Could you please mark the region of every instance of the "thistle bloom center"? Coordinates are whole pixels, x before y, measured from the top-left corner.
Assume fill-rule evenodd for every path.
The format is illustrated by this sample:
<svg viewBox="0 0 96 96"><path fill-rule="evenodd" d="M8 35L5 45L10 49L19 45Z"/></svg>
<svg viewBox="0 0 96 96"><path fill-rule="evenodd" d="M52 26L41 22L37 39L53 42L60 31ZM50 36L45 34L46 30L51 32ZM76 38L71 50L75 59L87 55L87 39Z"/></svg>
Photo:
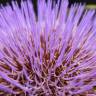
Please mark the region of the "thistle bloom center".
<svg viewBox="0 0 96 96"><path fill-rule="evenodd" d="M12 2L12 6L8 5L0 8L0 94L3 96L89 96L96 95L96 25L95 10L86 10L84 5L74 5L69 8L68 5L68 1L62 0L60 4L59 0L58 0L57 4L53 4L51 0L46 1L44 0L38 0L37 6L37 14L35 14L33 6L30 0L26 0L21 2L21 6L20 8L16 2Z"/></svg>

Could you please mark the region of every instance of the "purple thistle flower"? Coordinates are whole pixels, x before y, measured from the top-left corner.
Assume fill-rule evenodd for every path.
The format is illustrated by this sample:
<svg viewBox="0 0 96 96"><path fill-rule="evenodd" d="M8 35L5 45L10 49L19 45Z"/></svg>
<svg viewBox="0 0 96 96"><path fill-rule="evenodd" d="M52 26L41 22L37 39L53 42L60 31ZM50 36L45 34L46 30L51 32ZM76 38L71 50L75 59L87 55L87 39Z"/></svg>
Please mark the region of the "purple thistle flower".
<svg viewBox="0 0 96 96"><path fill-rule="evenodd" d="M52 4L51 0L49 0L46 4L45 0L38 0L38 16L36 17L30 0L26 0L25 2L21 1L21 8L19 8L15 1L12 4L12 8L8 5L0 9L0 94L3 96L91 96L96 95L96 25L95 10L85 10L85 5L75 5L68 9L68 1L62 0L59 10L59 1L52 9Z"/></svg>

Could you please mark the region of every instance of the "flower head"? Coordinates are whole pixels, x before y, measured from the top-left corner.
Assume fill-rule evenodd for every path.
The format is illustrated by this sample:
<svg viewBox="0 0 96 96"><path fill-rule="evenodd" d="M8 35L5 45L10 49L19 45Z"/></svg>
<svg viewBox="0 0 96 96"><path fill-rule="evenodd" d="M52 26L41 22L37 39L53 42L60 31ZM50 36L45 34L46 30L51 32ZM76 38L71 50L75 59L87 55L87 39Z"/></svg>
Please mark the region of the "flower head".
<svg viewBox="0 0 96 96"><path fill-rule="evenodd" d="M96 25L95 10L85 10L85 5L74 5L68 8L68 1L64 0L60 3L58 2L52 6L52 0L48 0L47 3L43 0L38 0L38 13L36 17L32 4L30 0L26 0L21 2L21 8L19 8L16 2L12 2L12 7L8 5L0 9L0 94L7 96L11 95L12 96L68 96L82 96L80 95L88 96L93 94L96 95L95 88L96 90Z"/></svg>

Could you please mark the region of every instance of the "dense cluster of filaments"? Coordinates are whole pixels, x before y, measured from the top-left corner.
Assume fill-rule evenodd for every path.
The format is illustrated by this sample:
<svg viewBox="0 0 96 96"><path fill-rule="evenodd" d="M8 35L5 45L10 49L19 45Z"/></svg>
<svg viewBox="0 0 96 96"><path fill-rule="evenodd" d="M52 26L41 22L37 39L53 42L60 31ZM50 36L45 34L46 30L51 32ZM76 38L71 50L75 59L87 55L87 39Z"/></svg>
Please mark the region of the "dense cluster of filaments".
<svg viewBox="0 0 96 96"><path fill-rule="evenodd" d="M32 6L30 0L23 2L21 2L21 7L20 9L16 3L12 2L13 7L8 6L0 9L0 96L91 96L96 95L96 39L96 28L94 10L84 10L84 6L80 5L75 5L68 9L68 3L66 0L62 0L62 2L59 9L59 2L52 7L52 2L50 0L46 3L42 0L38 0L38 15L36 17Z"/></svg>

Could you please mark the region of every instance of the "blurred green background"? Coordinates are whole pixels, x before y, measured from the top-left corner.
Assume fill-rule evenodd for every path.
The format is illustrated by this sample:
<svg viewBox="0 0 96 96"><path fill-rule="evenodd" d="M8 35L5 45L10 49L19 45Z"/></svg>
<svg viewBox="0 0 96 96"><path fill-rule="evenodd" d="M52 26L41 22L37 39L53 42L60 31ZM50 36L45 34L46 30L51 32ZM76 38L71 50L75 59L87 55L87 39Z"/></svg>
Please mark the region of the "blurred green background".
<svg viewBox="0 0 96 96"><path fill-rule="evenodd" d="M81 3L84 4L82 3L86 4L86 8L88 8L92 9L96 8L96 0L69 0L70 4L71 5L75 3Z"/></svg>
<svg viewBox="0 0 96 96"><path fill-rule="evenodd" d="M96 0L69 0L70 3L75 3L73 2L81 3L79 2L83 3L92 4L90 5L95 4L96 4Z"/></svg>
<svg viewBox="0 0 96 96"><path fill-rule="evenodd" d="M70 4L73 4L75 1L76 3L80 3L81 2L81 3L87 3L89 5L90 3L92 5L96 4L96 0L69 0ZM17 1L19 3L21 2L21 0L0 0L0 3L2 3L2 4L6 4L6 2L9 2L10 3L11 1ZM33 2L36 3L37 0L32 0ZM57 1L57 0L52 0L52 1ZM24 0L25 2L26 0ZM23 0L22 1L23 1Z"/></svg>
<svg viewBox="0 0 96 96"><path fill-rule="evenodd" d="M75 3L83 3L81 4L85 3L86 4L86 8L96 8L96 0L69 0L69 6L70 6ZM25 0L0 0L0 4L6 5L7 2L8 4L9 2L10 6L12 1L17 1L20 6L20 2L23 1L27 1ZM36 9L36 2L39 0L32 0L32 1L34 5L35 11ZM57 0L51 0L54 1L59 1ZM49 0L45 0L47 1ZM60 0L60 1L61 1L62 0Z"/></svg>

